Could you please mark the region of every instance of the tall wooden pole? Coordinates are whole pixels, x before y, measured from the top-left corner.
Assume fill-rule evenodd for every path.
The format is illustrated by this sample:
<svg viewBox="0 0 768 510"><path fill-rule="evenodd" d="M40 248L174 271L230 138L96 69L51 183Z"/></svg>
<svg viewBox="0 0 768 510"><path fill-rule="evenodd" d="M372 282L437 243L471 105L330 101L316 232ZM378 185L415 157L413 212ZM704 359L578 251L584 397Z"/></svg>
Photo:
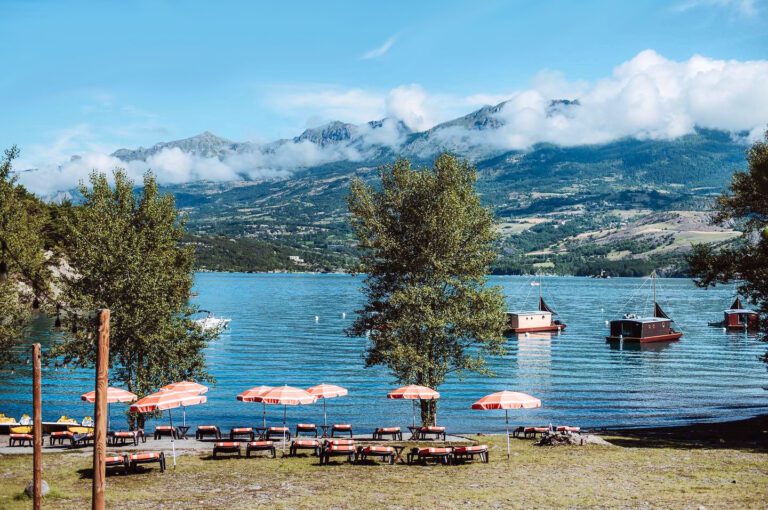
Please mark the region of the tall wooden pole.
<svg viewBox="0 0 768 510"><path fill-rule="evenodd" d="M93 475L92 496L92 510L105 510L105 489L106 467L105 463L106 447L107 393L109 358L110 309L101 309L99 313L99 324L97 350L95 390L94 421Z"/></svg>
<svg viewBox="0 0 768 510"><path fill-rule="evenodd" d="M42 490L42 433L41 400L41 346L38 342L32 345L33 373L33 440L34 444L33 449L33 510L40 510L41 506Z"/></svg>

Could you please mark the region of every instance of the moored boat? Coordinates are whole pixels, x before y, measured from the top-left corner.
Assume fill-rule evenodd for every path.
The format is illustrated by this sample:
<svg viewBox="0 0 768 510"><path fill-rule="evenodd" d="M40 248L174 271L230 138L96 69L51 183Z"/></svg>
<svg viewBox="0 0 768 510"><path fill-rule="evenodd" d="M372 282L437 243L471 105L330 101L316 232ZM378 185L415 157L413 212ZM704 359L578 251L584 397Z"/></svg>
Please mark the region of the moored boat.
<svg viewBox="0 0 768 510"><path fill-rule="evenodd" d="M720 327L731 330L757 330L759 326L759 315L756 311L744 308L739 297L737 297L729 309L724 310L724 317L723 321L717 322L710 322L709 325L715 327Z"/></svg>
<svg viewBox="0 0 768 510"><path fill-rule="evenodd" d="M518 334L532 332L559 332L565 330L566 326L562 321L554 319L557 314L543 299L541 281L531 283L531 286L539 286L539 297L538 310L532 311L513 311L507 312L507 325L506 334Z"/></svg>
<svg viewBox="0 0 768 510"><path fill-rule="evenodd" d="M228 328L231 319L225 318L215 317L212 312L204 310L199 310L199 313L207 313L208 315L204 318L193 320L200 327L202 331L221 331Z"/></svg>
<svg viewBox="0 0 768 510"><path fill-rule="evenodd" d="M683 333L674 329L672 325L673 321L669 315L663 310L657 301L656 294L656 275L654 271L651 276L653 283L653 302L654 306L653 315L649 317L642 317L635 314L625 314L623 318L610 321L610 334L605 338L609 342L636 342L643 343L673 341L681 338Z"/></svg>

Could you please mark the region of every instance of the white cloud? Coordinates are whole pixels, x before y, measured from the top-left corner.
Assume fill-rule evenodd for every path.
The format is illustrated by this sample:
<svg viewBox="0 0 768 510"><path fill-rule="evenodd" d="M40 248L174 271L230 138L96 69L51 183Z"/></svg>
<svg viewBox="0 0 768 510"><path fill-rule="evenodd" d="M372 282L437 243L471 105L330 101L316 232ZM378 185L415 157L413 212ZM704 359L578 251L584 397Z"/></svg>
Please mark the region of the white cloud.
<svg viewBox="0 0 768 510"><path fill-rule="evenodd" d="M697 8L706 7L717 7L730 9L743 16L748 17L752 17L756 15L756 4L755 0L686 0L676 5L675 9L682 12Z"/></svg>
<svg viewBox="0 0 768 510"><path fill-rule="evenodd" d="M397 40L400 34L395 34L387 39L381 46L377 47L366 52L360 57L361 60L365 60L372 59L380 57L384 55L390 50Z"/></svg>
<svg viewBox="0 0 768 510"><path fill-rule="evenodd" d="M318 86L295 86L281 87L267 94L265 100L267 106L284 116L314 120L308 127L312 127L333 120L342 120L346 122L361 123L381 117L385 106L385 98L379 93L356 88L346 89L330 86L316 85Z"/></svg>

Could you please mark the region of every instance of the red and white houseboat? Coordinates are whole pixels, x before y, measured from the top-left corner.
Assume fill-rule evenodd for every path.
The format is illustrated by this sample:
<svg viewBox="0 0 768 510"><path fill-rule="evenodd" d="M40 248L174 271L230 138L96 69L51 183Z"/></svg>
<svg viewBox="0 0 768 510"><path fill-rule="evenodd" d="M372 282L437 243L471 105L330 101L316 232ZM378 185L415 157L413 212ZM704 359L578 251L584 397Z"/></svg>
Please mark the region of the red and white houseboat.
<svg viewBox="0 0 768 510"><path fill-rule="evenodd" d="M708 324L711 326L716 327L722 327L729 330L757 330L759 326L759 315L756 311L744 308L738 296L729 309L724 310L724 317L723 321Z"/></svg>
<svg viewBox="0 0 768 510"><path fill-rule="evenodd" d="M654 272L651 276L653 280L653 294L654 312L652 317L641 317L634 314L627 314L621 319L610 321L610 334L605 338L609 342L634 342L643 343L673 341L681 338L683 333L675 330L672 326L673 321L660 306L656 300L656 276Z"/></svg>

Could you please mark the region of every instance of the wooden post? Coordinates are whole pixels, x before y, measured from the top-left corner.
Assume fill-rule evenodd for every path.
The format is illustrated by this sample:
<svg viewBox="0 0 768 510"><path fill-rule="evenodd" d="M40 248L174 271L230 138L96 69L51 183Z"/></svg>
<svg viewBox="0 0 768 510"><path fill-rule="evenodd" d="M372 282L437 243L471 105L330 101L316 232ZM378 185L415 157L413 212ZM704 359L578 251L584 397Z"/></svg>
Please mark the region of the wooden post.
<svg viewBox="0 0 768 510"><path fill-rule="evenodd" d="M92 510L105 510L105 489L106 467L105 463L106 447L107 393L109 358L110 309L101 309L99 313L99 322L96 367L94 418L93 480L92 491Z"/></svg>
<svg viewBox="0 0 768 510"><path fill-rule="evenodd" d="M33 510L40 510L41 506L42 490L42 433L41 400L41 346L38 342L32 345L33 373L33 453Z"/></svg>

